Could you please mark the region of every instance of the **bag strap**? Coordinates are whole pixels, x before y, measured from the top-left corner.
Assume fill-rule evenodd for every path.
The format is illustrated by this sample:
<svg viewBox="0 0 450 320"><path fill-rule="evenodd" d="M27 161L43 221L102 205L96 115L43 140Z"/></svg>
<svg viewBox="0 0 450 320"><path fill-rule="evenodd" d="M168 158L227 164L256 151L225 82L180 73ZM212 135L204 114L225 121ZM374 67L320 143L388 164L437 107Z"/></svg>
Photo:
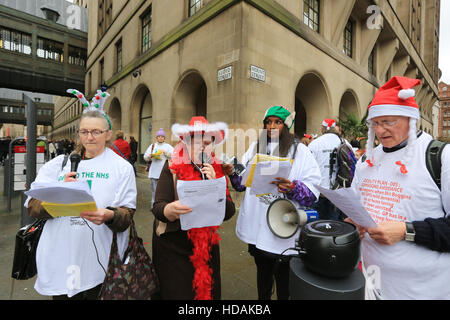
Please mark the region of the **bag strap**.
<svg viewBox="0 0 450 320"><path fill-rule="evenodd" d="M441 157L444 149L447 143L440 141L436 140L432 140L429 144L426 151L426 160L425 158L427 168L431 176L438 187L441 191L441 172L442 162Z"/></svg>
<svg viewBox="0 0 450 320"><path fill-rule="evenodd" d="M123 159L124 158L126 160L128 160L124 154L119 150L117 146L113 143L114 144L112 144L115 149L119 152Z"/></svg>
<svg viewBox="0 0 450 320"><path fill-rule="evenodd" d="M332 176L334 169L334 165L338 160L338 153L339 147L345 143L345 142L339 134L335 132L331 132L329 133L334 134L339 138L340 142L338 146L334 148L332 152L330 153L329 164L329 176L330 184L332 183L331 178L332 180Z"/></svg>
<svg viewBox="0 0 450 320"><path fill-rule="evenodd" d="M138 240L138 238L136 229L133 217L132 219L129 228L129 232L128 243L127 247L124 253L122 263L124 263L126 259L129 254L133 249L133 242ZM113 256L114 255L119 256L117 240L117 232L113 231L113 237L111 246L110 259L110 263Z"/></svg>
<svg viewBox="0 0 450 320"><path fill-rule="evenodd" d="M65 154L62 164L61 168L61 172L63 170L68 161L69 155L67 154Z"/></svg>

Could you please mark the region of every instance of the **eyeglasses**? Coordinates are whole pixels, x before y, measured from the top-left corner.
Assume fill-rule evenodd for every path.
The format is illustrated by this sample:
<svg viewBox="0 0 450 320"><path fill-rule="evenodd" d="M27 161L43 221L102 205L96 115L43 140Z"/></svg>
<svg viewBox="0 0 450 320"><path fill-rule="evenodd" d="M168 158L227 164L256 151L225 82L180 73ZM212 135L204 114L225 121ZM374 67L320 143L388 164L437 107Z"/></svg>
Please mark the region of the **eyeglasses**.
<svg viewBox="0 0 450 320"><path fill-rule="evenodd" d="M398 120L398 119L394 120L384 120L380 122L372 121L366 121L367 126L372 128L375 129L380 126L384 128L391 128L395 126L397 124Z"/></svg>
<svg viewBox="0 0 450 320"><path fill-rule="evenodd" d="M190 135L192 136L188 136L186 140L186 143L196 145L204 145L205 147L211 145L214 141L214 137L210 137L210 136L207 137L203 135Z"/></svg>
<svg viewBox="0 0 450 320"><path fill-rule="evenodd" d="M77 131L80 136L84 136L85 137L89 135L90 134L92 134L93 137L98 137L104 133L108 131L109 130L98 130L100 129L88 130L82 129Z"/></svg>

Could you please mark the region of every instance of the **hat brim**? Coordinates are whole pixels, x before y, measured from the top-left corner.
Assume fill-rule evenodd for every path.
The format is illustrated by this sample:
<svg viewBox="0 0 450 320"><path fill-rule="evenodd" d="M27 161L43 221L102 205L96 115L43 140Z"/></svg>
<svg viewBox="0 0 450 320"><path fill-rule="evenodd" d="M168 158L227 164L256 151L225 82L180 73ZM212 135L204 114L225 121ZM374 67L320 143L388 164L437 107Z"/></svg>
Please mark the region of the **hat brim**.
<svg viewBox="0 0 450 320"><path fill-rule="evenodd" d="M420 114L418 109L414 107L401 105L372 105L369 109L367 120L377 117L384 116L401 116L413 118L418 119L420 118Z"/></svg>
<svg viewBox="0 0 450 320"><path fill-rule="evenodd" d="M228 124L221 122L216 122L216 123L196 125L196 126L185 125L177 124L172 125L171 130L176 139L180 140L184 140L184 137L197 133L209 134L215 137L214 141L216 145L222 144L228 137Z"/></svg>

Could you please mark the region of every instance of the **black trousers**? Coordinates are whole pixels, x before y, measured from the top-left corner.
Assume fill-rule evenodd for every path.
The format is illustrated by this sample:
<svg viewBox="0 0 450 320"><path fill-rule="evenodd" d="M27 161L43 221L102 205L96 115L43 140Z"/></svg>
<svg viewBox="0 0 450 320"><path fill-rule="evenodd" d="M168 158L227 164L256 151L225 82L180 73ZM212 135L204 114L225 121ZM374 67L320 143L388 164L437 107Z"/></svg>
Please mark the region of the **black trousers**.
<svg viewBox="0 0 450 320"><path fill-rule="evenodd" d="M258 300L271 300L274 278L275 280L276 284L277 300L289 300L289 262L286 258L280 259L280 256L258 249L255 245L249 244L249 252L254 258L257 269L257 280Z"/></svg>

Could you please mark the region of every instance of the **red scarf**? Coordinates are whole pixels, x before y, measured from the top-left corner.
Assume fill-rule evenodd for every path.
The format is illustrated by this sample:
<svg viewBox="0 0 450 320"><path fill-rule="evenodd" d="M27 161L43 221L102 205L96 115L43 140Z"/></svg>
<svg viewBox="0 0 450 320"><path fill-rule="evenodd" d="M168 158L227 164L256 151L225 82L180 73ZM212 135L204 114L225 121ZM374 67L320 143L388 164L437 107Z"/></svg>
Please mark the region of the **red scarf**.
<svg viewBox="0 0 450 320"><path fill-rule="evenodd" d="M208 263L211 257L211 247L219 244L220 237L217 233L219 226L194 228L187 231L187 235L193 245L193 254L189 257L195 269L193 283L193 288L195 292L195 300L212 300L212 288L213 284L212 275L213 272ZM176 174L179 180L189 181L202 179L200 172L192 165L186 150L180 141L174 149L171 166L169 168L173 174ZM212 165L216 174L216 178L220 178L224 176L221 163L215 157L212 153ZM227 187L226 191L228 200L230 195Z"/></svg>

